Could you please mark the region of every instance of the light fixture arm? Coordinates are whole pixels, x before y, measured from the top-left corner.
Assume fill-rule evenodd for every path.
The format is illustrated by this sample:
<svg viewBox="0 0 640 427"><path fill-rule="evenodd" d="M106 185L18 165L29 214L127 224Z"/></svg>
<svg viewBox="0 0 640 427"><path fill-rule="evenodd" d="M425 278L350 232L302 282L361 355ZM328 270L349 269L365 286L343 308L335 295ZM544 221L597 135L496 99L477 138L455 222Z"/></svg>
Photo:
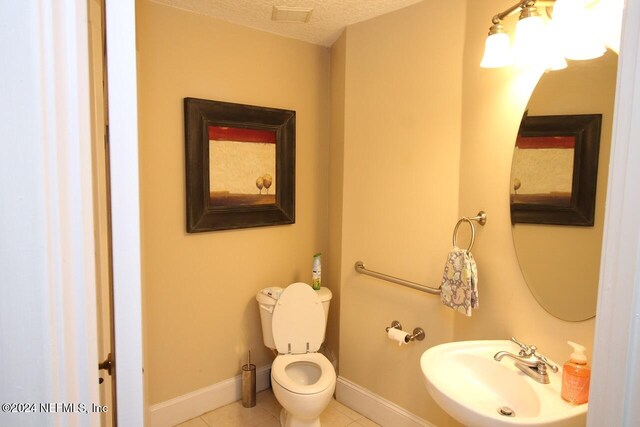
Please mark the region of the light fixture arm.
<svg viewBox="0 0 640 427"><path fill-rule="evenodd" d="M494 15L491 22L495 25L499 24L503 19L515 11L519 8L525 8L530 6L534 6L537 0L522 0L500 13Z"/></svg>

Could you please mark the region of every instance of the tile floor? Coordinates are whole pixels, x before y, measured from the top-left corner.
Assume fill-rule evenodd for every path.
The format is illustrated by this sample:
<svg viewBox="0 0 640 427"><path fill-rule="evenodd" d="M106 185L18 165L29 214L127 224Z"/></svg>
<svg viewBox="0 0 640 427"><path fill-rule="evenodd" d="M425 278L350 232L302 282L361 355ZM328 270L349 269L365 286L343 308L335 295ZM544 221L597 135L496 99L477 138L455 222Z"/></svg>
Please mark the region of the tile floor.
<svg viewBox="0 0 640 427"><path fill-rule="evenodd" d="M244 408L240 400L180 424L174 427L279 427L279 416L281 408L271 390L267 389L257 394L256 399L256 406L252 408ZM320 417L322 427L381 427L365 417L333 399Z"/></svg>

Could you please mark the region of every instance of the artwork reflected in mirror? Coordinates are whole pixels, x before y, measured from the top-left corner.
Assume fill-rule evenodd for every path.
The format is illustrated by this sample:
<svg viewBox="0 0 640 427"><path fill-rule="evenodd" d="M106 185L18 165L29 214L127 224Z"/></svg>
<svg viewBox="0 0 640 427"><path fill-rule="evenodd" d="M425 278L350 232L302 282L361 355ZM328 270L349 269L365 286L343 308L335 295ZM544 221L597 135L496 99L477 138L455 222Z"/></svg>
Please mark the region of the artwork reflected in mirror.
<svg viewBox="0 0 640 427"><path fill-rule="evenodd" d="M209 202L211 207L246 206L276 204L276 183L274 178L276 174L276 132L269 130L261 130L221 126L209 126Z"/></svg>
<svg viewBox="0 0 640 427"><path fill-rule="evenodd" d="M514 136L514 154L509 189L512 205L511 212L513 243L522 274L535 299L548 312L561 320L580 321L594 317L596 308L611 138L617 69L617 55L609 50L603 57L586 61L569 61L567 69L543 73L529 100L519 134ZM589 120L584 118L596 115L595 120L600 119L598 152L588 174L576 172L585 170L584 132L580 131ZM566 213L575 210L574 202L584 188L593 185L593 196L582 200L592 200L592 219L586 224L577 224L562 218L558 221L558 215L573 215L573 220L586 218L584 213ZM539 180L534 186L529 180ZM595 144L587 143L587 147L593 148Z"/></svg>
<svg viewBox="0 0 640 427"><path fill-rule="evenodd" d="M575 136L524 136L519 134L516 140L513 161L513 181L511 204L542 205L564 207L569 207L571 203L573 170L574 168Z"/></svg>
<svg viewBox="0 0 640 427"><path fill-rule="evenodd" d="M522 120L516 139L512 166L511 205L512 223L554 224L559 225L593 226L594 219L602 114L559 115L547 116L531 116L526 113Z"/></svg>

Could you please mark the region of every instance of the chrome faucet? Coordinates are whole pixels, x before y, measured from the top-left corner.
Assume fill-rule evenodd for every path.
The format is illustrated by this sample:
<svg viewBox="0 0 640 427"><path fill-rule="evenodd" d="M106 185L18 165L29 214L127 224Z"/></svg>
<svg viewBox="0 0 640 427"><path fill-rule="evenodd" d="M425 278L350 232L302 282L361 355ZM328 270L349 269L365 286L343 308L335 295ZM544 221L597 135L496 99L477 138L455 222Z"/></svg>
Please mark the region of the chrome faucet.
<svg viewBox="0 0 640 427"><path fill-rule="evenodd" d="M539 383L546 384L550 383L547 371L548 366L554 373L558 371L558 367L550 363L546 357L541 354L537 353L537 347L533 345L530 346L519 342L512 336L511 341L517 344L520 348L519 354L516 355L506 351L500 351L494 355L494 360L500 362L504 356L516 360L515 366Z"/></svg>

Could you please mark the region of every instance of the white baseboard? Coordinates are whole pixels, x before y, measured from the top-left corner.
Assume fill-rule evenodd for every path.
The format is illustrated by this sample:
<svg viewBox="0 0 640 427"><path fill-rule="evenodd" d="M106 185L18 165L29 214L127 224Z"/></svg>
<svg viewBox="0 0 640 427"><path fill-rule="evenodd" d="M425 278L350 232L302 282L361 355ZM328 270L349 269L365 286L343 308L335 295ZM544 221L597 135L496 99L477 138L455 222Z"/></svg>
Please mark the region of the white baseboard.
<svg viewBox="0 0 640 427"><path fill-rule="evenodd" d="M170 427L196 417L213 410L241 399L241 375L237 376L178 397L151 406L149 425L153 427ZM256 369L256 386L257 392L270 388L270 373L271 365Z"/></svg>
<svg viewBox="0 0 640 427"><path fill-rule="evenodd" d="M339 376L337 380L336 389L336 400L384 427L436 427L423 419L411 413L397 405L344 378Z"/></svg>

